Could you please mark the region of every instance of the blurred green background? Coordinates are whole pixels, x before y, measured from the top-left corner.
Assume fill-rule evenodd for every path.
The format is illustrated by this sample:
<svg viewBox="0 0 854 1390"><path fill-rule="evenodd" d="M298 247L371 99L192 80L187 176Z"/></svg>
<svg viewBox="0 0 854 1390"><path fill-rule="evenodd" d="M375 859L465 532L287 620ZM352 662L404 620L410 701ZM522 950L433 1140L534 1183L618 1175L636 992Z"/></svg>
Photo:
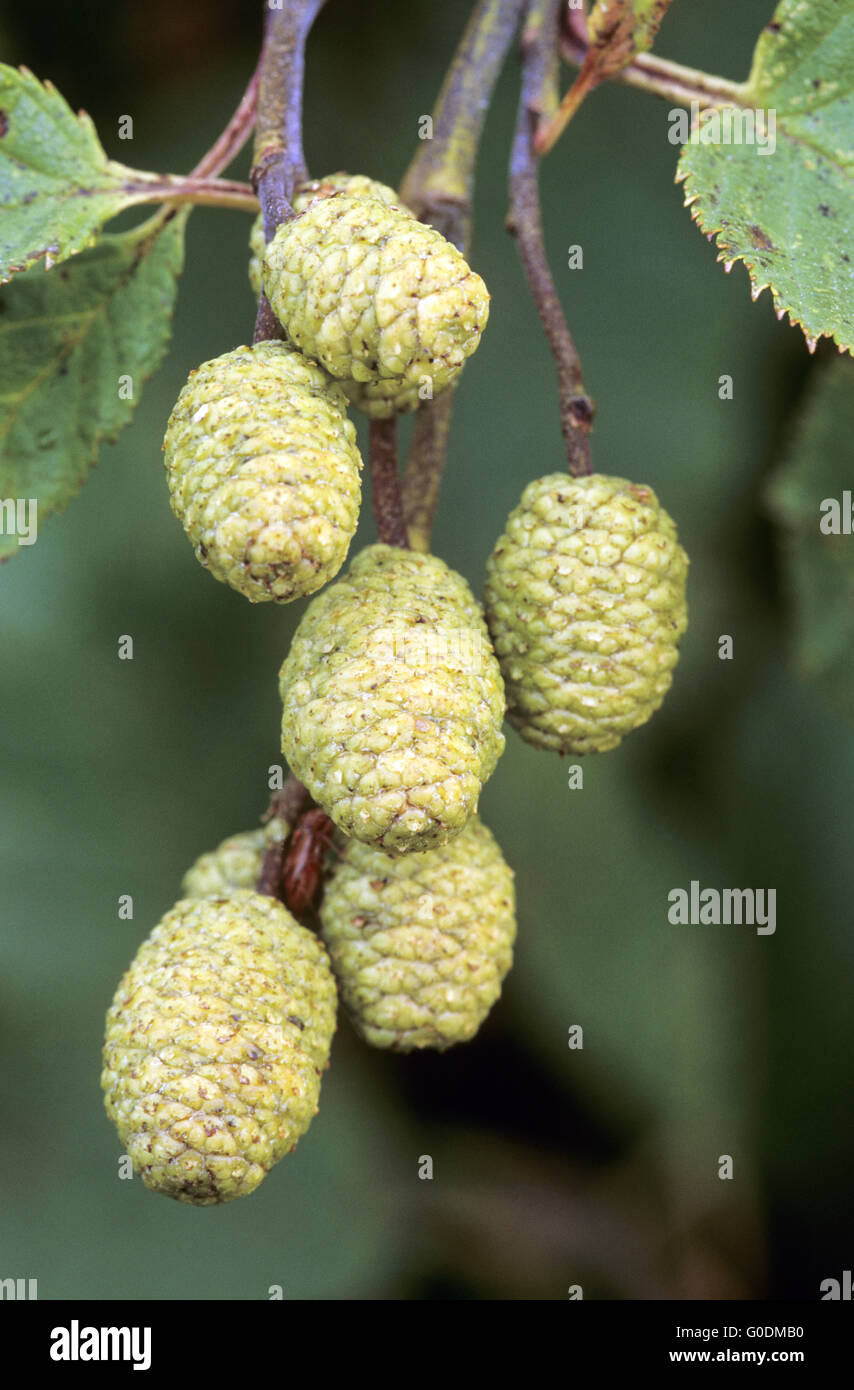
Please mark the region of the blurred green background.
<svg viewBox="0 0 854 1390"><path fill-rule="evenodd" d="M691 560L691 621L673 688L659 714L615 752L584 763L584 790L567 789L568 763L531 749L514 735L480 806L516 871L520 929L514 971L478 1040L443 1056L394 1057L366 1050L342 1019L313 1128L250 1200L207 1211L167 1202L118 1177L119 1143L103 1112L98 1083L103 1017L119 976L199 853L255 822L267 803L267 766L279 761L276 675L302 607L253 606L202 572L169 508L159 449L167 416L190 368L250 337L254 311L245 274L248 215L203 209L192 214L172 350L118 444L107 448L81 496L0 573L2 825L0 1277L37 1277L40 1298L265 1298L271 1284L300 1299L564 1298L573 1283L589 1298L819 1297L819 1282L850 1267L854 1238L850 1192L854 854L850 850L851 727L790 670L788 609L763 491L808 374L821 370L797 331L775 320L767 294L754 307L743 267L726 276L682 205L664 101L617 86L594 94L544 166L542 181L548 251L599 411L593 441L597 468L651 484L676 519ZM9 0L0 11L0 57L27 66L93 115L108 155L143 168L188 170L228 119L256 58L256 7L231 0L32 4ZM519 76L514 55L502 77L484 135L472 259L493 292L490 326L460 388L434 548L480 592L486 556L527 479L564 466L551 363L504 224L506 164ZM330 0L309 46L305 148L314 175L342 167L398 182L470 8L466 3ZM662 55L740 80L772 0L676 0L657 45ZM668 925L667 893L695 879L705 885L777 888L777 931ZM734 636L734 661L718 660L718 635ZM134 661L116 659L120 635L133 635ZM130 893L135 919L118 921L117 897ZM567 247L583 246L584 270L567 269ZM116 138L123 114L134 117L133 144ZM733 375L734 400L718 399L720 374ZM434 1157L434 1181L417 1178L422 1154ZM569 1050L567 1030L583 1026L584 1051ZM719 1155L733 1156L733 1180L718 1179ZM359 539L375 536L367 506Z"/></svg>

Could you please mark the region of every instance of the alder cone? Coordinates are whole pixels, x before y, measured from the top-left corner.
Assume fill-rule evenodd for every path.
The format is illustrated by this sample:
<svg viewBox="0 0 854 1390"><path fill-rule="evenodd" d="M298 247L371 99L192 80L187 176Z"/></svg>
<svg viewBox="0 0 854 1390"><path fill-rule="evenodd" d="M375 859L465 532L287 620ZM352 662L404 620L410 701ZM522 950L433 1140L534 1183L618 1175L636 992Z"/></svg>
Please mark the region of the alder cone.
<svg viewBox="0 0 854 1390"><path fill-rule="evenodd" d="M596 474L580 478L557 472L527 486L488 562L485 594L487 619L507 688L508 717L525 739L536 747L579 755L615 748L626 734L646 722L662 702L670 686L687 617L685 593L688 559L677 539L676 526L651 489L624 479Z"/></svg>
<svg viewBox="0 0 854 1390"><path fill-rule="evenodd" d="M414 411L421 404L423 381L412 385L403 384L397 377L368 382L341 380L341 384L349 403L371 418L390 418L396 414ZM298 215L314 202L335 193L343 193L370 198L395 209L406 217L412 216L393 188L363 175L350 175L342 170L321 179L298 185L292 206ZM254 223L250 237L249 278L254 297L259 298L262 288L262 261L266 247L263 224L263 215L259 214Z"/></svg>
<svg viewBox="0 0 854 1390"><path fill-rule="evenodd" d="M436 230L421 223L407 213L374 198L340 193L313 202L302 214L279 227L263 256L263 281L268 298L290 341L308 356L320 362L334 378L358 384L374 384L380 409L387 409L384 382L416 399L420 388L437 395L457 377L466 359L475 351L489 314L489 295L481 278L471 270L461 253Z"/></svg>
<svg viewBox="0 0 854 1390"><path fill-rule="evenodd" d="M379 850L350 839L328 882L320 910L323 934L344 1003L358 1032L372 1045L402 1051L425 1048L444 1049L473 1037L500 995L502 982L511 967L516 928L513 875L490 832L475 815L453 842L439 849L392 859Z"/></svg>
<svg viewBox="0 0 854 1390"><path fill-rule="evenodd" d="M102 1080L106 1109L137 1172L148 1188L184 1202L204 1206L228 1201L251 1192L306 1131L317 1108L321 1074L327 1063L335 1025L336 991L324 946L275 900L248 890L225 896L180 900L153 930L120 983L107 1017Z"/></svg>
<svg viewBox="0 0 854 1390"><path fill-rule="evenodd" d="M356 382L342 381L341 386L350 404L372 419L389 419L398 414L411 413L419 407L423 400L433 399L433 386L426 374L417 384L403 385L393 380L383 380L371 382Z"/></svg>
<svg viewBox="0 0 854 1390"><path fill-rule="evenodd" d="M313 601L302 618L279 676L283 704L282 749L293 771L318 804L347 835L396 854L427 850L451 841L475 812L480 792L503 750L504 689L480 607L465 581L437 557L380 544L362 551L346 576Z"/></svg>
<svg viewBox="0 0 854 1390"><path fill-rule="evenodd" d="M259 878L266 849L277 841L284 841L290 832L288 822L274 816L266 825L228 837L215 850L201 854L185 875L182 882L182 896L188 898L225 895L240 889L254 890Z"/></svg>
<svg viewBox="0 0 854 1390"><path fill-rule="evenodd" d="M191 374L172 412L164 442L165 462L173 512L180 518L201 564L250 600L286 602L312 594L337 574L344 561L357 524L361 497L361 460L342 391L322 369L282 342L270 341L241 347L203 364Z"/></svg>
<svg viewBox="0 0 854 1390"><path fill-rule="evenodd" d="M358 196L367 196L388 206L394 206L405 215L412 215L400 201L397 192L389 186L364 175L352 175L344 171L337 171L320 179L304 182L297 185L292 203L294 211L298 214L304 211L315 201L339 192L344 192ZM249 280L254 297L259 299L262 288L262 260L266 246L264 234L263 214L259 213L254 222L250 234Z"/></svg>

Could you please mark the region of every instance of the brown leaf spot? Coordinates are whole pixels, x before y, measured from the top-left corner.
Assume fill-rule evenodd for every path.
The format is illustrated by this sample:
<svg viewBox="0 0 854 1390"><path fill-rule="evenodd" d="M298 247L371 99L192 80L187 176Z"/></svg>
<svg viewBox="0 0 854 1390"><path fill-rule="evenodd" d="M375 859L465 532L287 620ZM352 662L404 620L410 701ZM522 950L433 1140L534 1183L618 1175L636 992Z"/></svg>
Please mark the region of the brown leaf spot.
<svg viewBox="0 0 854 1390"><path fill-rule="evenodd" d="M8 116L5 110L0 110L0 138L4 137L8 132L9 126Z"/></svg>
<svg viewBox="0 0 854 1390"><path fill-rule="evenodd" d="M760 227L753 225L749 229L754 246L766 249L774 249L772 242Z"/></svg>

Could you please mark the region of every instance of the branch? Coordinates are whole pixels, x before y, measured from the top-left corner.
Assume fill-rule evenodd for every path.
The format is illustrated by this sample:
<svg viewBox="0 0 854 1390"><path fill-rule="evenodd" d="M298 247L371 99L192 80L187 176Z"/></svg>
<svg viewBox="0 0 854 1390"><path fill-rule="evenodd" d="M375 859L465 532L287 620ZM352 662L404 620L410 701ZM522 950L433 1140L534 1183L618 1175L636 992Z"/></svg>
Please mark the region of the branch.
<svg viewBox="0 0 854 1390"><path fill-rule="evenodd" d="M302 141L302 110L305 44L313 22L325 0L284 0L284 8L266 11L265 32L259 67L259 82L252 182L263 212L265 241L269 243L281 223L294 216L291 200L295 185L307 177ZM283 335L262 292L256 323L254 342Z"/></svg>
<svg viewBox="0 0 854 1390"><path fill-rule="evenodd" d="M275 817L283 820L291 832L311 799L307 790L291 772L283 788L272 795L267 811L261 819L266 823ZM265 851L255 891L279 899L285 840L273 842Z"/></svg>
<svg viewBox="0 0 854 1390"><path fill-rule="evenodd" d="M284 339L284 331L282 326L273 311L266 294L262 289L259 299L253 336L253 344L258 342Z"/></svg>
<svg viewBox="0 0 854 1390"><path fill-rule="evenodd" d="M407 520L410 548L426 552L430 549L432 520L435 514L447 450L455 387L450 387L435 399L424 404L417 412L408 463L402 482L404 512Z"/></svg>
<svg viewBox="0 0 854 1390"><path fill-rule="evenodd" d="M194 175L150 174L136 170L122 170L127 174L121 190L128 195L127 206L166 202L178 205L186 203L233 208L250 211L257 210L257 199L250 184L218 178L200 177Z"/></svg>
<svg viewBox="0 0 854 1390"><path fill-rule="evenodd" d="M401 200L422 220L434 226L466 256L471 242L474 175L481 132L494 87L523 11L525 0L479 0L458 46L436 102L433 120L433 138L420 144L401 184ZM419 408L402 486L405 511L411 546L427 551L444 469L454 393L450 390Z"/></svg>
<svg viewBox="0 0 854 1390"><path fill-rule="evenodd" d="M566 447L569 472L576 477L593 472L588 434L593 421L594 405L584 388L579 357L565 318L546 257L538 185L538 164L533 146L539 122L556 109L558 60L556 40L562 5L561 0L532 0L522 35L523 74L522 85L510 165L508 230L515 236L527 280L556 363L559 391L561 425Z"/></svg>
<svg viewBox="0 0 854 1390"><path fill-rule="evenodd" d="M465 254L471 232L471 205L478 144L494 87L522 14L525 0L479 0L460 42L437 99L433 119L433 138L421 142L400 187L402 201L423 221L429 221Z"/></svg>
<svg viewBox="0 0 854 1390"><path fill-rule="evenodd" d="M259 63L230 121L214 144L191 171L191 177L199 178L217 175L230 164L246 143L254 123L256 114L260 67Z"/></svg>
<svg viewBox="0 0 854 1390"><path fill-rule="evenodd" d="M280 889L283 864L285 840L277 840L268 846L263 857L255 891L263 895L272 897L280 900Z"/></svg>
<svg viewBox="0 0 854 1390"><path fill-rule="evenodd" d="M228 124L211 147L202 157L188 175L157 174L127 168L112 161L113 168L125 175L124 188L133 195L135 204L168 201L175 204L188 203L203 205L232 207L254 211L257 206L257 199L252 187L245 183L215 177L231 163L247 141L255 118L260 68L256 68L238 106Z"/></svg>
<svg viewBox="0 0 854 1390"><path fill-rule="evenodd" d="M273 793L267 811L262 819L265 823L274 818L278 818L286 822L291 829L311 798L307 790L293 773L289 773L283 788Z"/></svg>
<svg viewBox="0 0 854 1390"><path fill-rule="evenodd" d="M654 54L644 54L637 57L611 79L661 96L677 104L689 107L696 101L703 107L725 104L744 104L744 86L717 76L663 59ZM589 47L580 30L580 12L569 12L560 40L560 51L565 60L577 66L583 66Z"/></svg>
<svg viewBox="0 0 854 1390"><path fill-rule="evenodd" d="M131 195L134 205L167 201L176 205L188 203L253 211L257 210L257 197L250 184L216 177L235 158L246 142L255 119L259 73L256 69L237 108L225 129L188 175L161 174L135 170L113 163L113 167L125 175L123 187Z"/></svg>
<svg viewBox="0 0 854 1390"><path fill-rule="evenodd" d="M307 177L302 141L302 110L305 46L312 25L325 0L284 0L283 9L267 9L264 40L259 67L259 86L254 157L253 182L279 180L284 200L289 200L295 184Z"/></svg>
<svg viewBox="0 0 854 1390"><path fill-rule="evenodd" d="M372 499L379 540L389 545L408 549L408 538L403 506L397 460L396 434L397 422L395 416L388 419L372 419L370 423L370 447Z"/></svg>

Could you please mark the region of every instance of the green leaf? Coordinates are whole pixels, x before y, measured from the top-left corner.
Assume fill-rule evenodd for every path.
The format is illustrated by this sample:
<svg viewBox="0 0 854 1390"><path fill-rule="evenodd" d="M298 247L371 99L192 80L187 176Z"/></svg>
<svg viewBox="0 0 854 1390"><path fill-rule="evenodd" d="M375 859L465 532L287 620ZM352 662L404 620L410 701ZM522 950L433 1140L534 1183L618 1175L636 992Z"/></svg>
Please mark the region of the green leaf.
<svg viewBox="0 0 854 1390"><path fill-rule="evenodd" d="M846 491L851 502L854 485L850 454L854 428L854 364L842 359L819 371L808 388L808 394L784 462L774 476L768 490L769 504L781 527L786 578L794 606L795 658L801 675L818 682L841 711L854 718L854 535L825 533L834 517L826 502L833 500L839 504L841 526L846 525Z"/></svg>
<svg viewBox="0 0 854 1390"><path fill-rule="evenodd" d="M46 276L37 266L0 290L0 499L37 499L39 525L49 513L62 509L81 486L103 440L112 440L129 421L138 399L141 383L158 366L167 345L178 276L183 263L183 236L187 213L161 214L129 232L104 236L97 245ZM0 560L17 552L20 544L4 513L0 518Z"/></svg>
<svg viewBox="0 0 854 1390"><path fill-rule="evenodd" d="M100 226L123 209L146 200L157 177L108 160L90 118L84 113L74 114L61 94L48 82L41 84L31 71L0 65L0 283L44 258L47 268L91 245Z"/></svg>
<svg viewBox="0 0 854 1390"><path fill-rule="evenodd" d="M754 298L770 287L778 317L786 313L802 328L811 351L821 336L832 337L843 350L854 350L854 0L782 0L758 42L749 79L738 91L741 105L702 112L681 152L676 180L687 180L685 201L703 231L718 238L719 258L729 265L740 258L748 268ZM728 120L743 119L747 111L767 113L760 128L768 145L764 154L761 143L714 142L716 133L726 139ZM728 129L732 137L749 129L735 124Z"/></svg>

